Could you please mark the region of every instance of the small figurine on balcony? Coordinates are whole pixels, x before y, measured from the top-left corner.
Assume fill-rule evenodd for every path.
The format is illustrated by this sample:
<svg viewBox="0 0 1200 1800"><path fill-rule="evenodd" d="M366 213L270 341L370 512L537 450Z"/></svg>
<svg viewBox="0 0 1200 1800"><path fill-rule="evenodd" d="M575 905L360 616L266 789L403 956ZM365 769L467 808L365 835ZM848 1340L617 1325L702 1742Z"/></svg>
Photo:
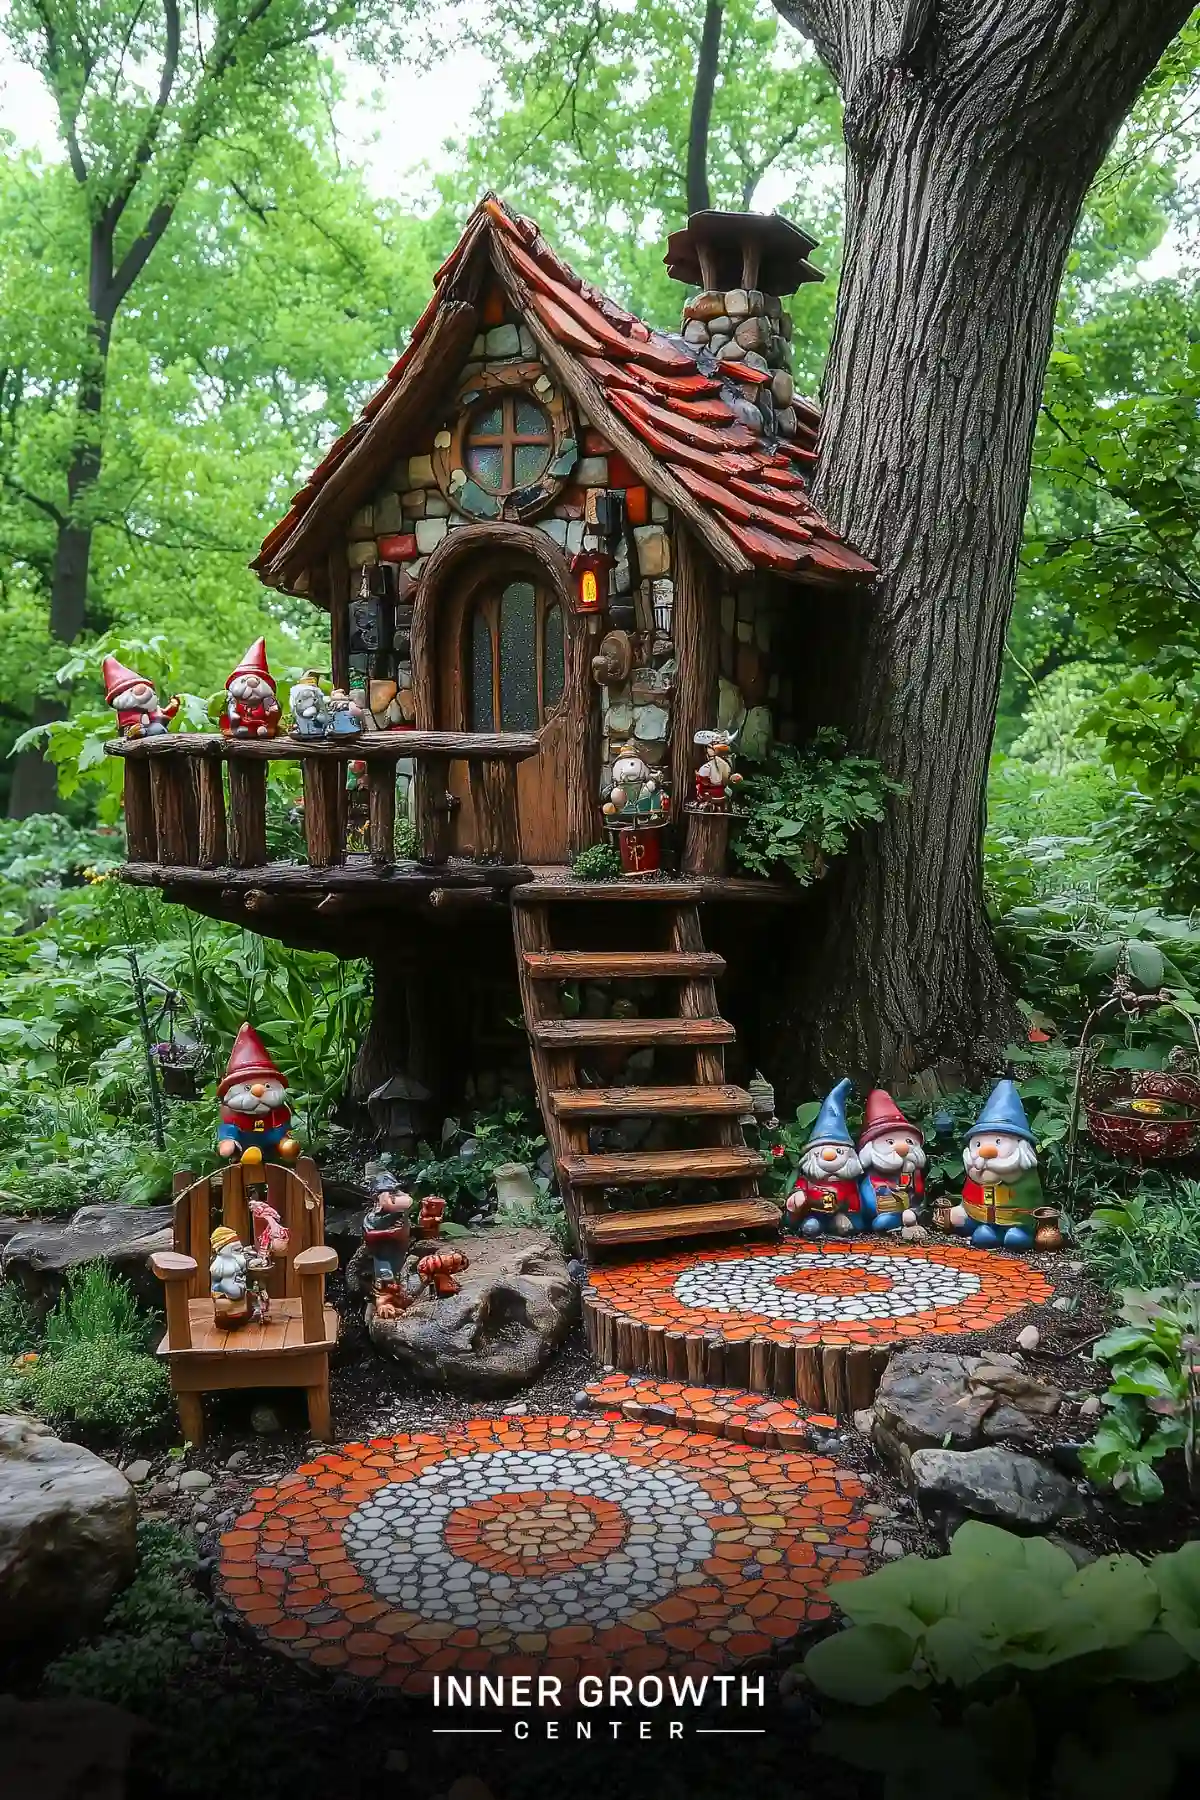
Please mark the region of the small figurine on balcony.
<svg viewBox="0 0 1200 1800"><path fill-rule="evenodd" d="M695 776L695 803L706 811L728 811L731 788L742 782L743 777L734 771L731 756L731 734L720 730L702 730L695 733L694 742L705 750L706 756Z"/></svg>
<svg viewBox="0 0 1200 1800"><path fill-rule="evenodd" d="M330 735L336 740L352 739L361 735L365 725L366 717L361 689L349 694L345 689L335 687L330 694L328 703L331 717Z"/></svg>
<svg viewBox="0 0 1200 1800"><path fill-rule="evenodd" d="M372 1179L374 1204L363 1220L363 1241L373 1265L372 1298L378 1318L393 1318L411 1302L401 1283L401 1271L411 1238L410 1216L413 1203L411 1196L402 1190L391 1171L381 1170Z"/></svg>
<svg viewBox="0 0 1200 1800"><path fill-rule="evenodd" d="M249 648L226 682L228 700L220 721L222 731L227 735L244 738L272 739L278 734L281 712L276 696L276 684L268 668L264 638L260 637Z"/></svg>
<svg viewBox="0 0 1200 1800"><path fill-rule="evenodd" d="M106 704L115 709L122 736L127 739L137 739L167 734L170 719L175 717L181 705L180 696L172 696L165 706L160 706L154 686L110 655L105 657L102 666L106 692Z"/></svg>
<svg viewBox="0 0 1200 1800"><path fill-rule="evenodd" d="M845 1103L853 1088L850 1079L843 1079L826 1095L801 1160L796 1186L785 1202L785 1226L812 1238L828 1233L846 1237L863 1229L863 1201L858 1187L863 1168L846 1120Z"/></svg>
<svg viewBox="0 0 1200 1800"><path fill-rule="evenodd" d="M950 1214L952 1229L969 1237L974 1248L1031 1249L1038 1226L1036 1215L1044 1203L1033 1136L1015 1082L1005 1078L997 1083L969 1135L962 1155L967 1176L960 1204Z"/></svg>
<svg viewBox="0 0 1200 1800"><path fill-rule="evenodd" d="M858 1142L859 1159L864 1170L859 1189L868 1218L872 1219L875 1232L910 1229L918 1225L917 1210L924 1196L924 1170L926 1163L923 1134L908 1122L889 1094L878 1088L867 1096L863 1129Z"/></svg>
<svg viewBox="0 0 1200 1800"><path fill-rule="evenodd" d="M301 1146L291 1131L291 1114L284 1097L287 1081L274 1064L256 1031L247 1021L240 1027L225 1073L218 1085L221 1108L217 1148L223 1158L239 1161L249 1169L262 1164L266 1155L272 1152L287 1162L297 1158Z"/></svg>
<svg viewBox="0 0 1200 1800"><path fill-rule="evenodd" d="M332 718L329 699L321 687L319 672L308 669L290 690L291 735L302 740L323 740L329 733Z"/></svg>

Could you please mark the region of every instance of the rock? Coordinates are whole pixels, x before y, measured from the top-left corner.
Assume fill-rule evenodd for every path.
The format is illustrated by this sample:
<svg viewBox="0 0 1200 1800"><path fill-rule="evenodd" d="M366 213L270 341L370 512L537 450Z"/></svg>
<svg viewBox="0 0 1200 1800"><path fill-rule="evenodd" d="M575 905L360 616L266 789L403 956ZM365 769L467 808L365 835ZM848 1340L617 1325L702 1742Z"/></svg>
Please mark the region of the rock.
<svg viewBox="0 0 1200 1800"><path fill-rule="evenodd" d="M995 1401L991 1393L973 1393L967 1382L975 1359L950 1353L914 1351L892 1357L875 1397L873 1440L880 1453L894 1465L903 1468L910 1452L937 1446L968 1449L979 1441L983 1420Z"/></svg>
<svg viewBox="0 0 1200 1800"><path fill-rule="evenodd" d="M1103 1409L1103 1401L1101 1396L1097 1394L1092 1394L1083 1400L1079 1408L1080 1417L1093 1418L1099 1415Z"/></svg>
<svg viewBox="0 0 1200 1800"><path fill-rule="evenodd" d="M670 548L666 530L660 525L635 526L633 533L636 546L638 566L643 578L667 575L670 571Z"/></svg>
<svg viewBox="0 0 1200 1800"><path fill-rule="evenodd" d="M765 757L773 735L771 712L767 706L758 705L750 708L739 736L738 754L754 760L761 760Z"/></svg>
<svg viewBox="0 0 1200 1800"><path fill-rule="evenodd" d="M993 1447L964 1451L928 1448L914 1451L910 1462L911 1480L924 1511L949 1511L1028 1532L1042 1531L1066 1515L1078 1511L1079 1504L1072 1483L1059 1472L1026 1455Z"/></svg>
<svg viewBox="0 0 1200 1800"><path fill-rule="evenodd" d="M270 1405L258 1404L251 1411L250 1422L252 1430L259 1435L270 1435L282 1431L283 1425L277 1412Z"/></svg>
<svg viewBox="0 0 1200 1800"><path fill-rule="evenodd" d="M445 518L426 518L415 521L415 534L419 551L423 554L431 553L447 534L447 523Z"/></svg>
<svg viewBox="0 0 1200 1800"><path fill-rule="evenodd" d="M103 1261L115 1272L128 1278L142 1303L162 1307L162 1285L147 1267L150 1254L172 1249L171 1207L136 1207L120 1205L96 1205L80 1208L68 1222L31 1224L14 1235L6 1245L0 1270L5 1278L14 1282L42 1316L50 1310L63 1287L68 1270L90 1262Z"/></svg>
<svg viewBox="0 0 1200 1800"><path fill-rule="evenodd" d="M136 1485L142 1483L147 1480L151 1472L151 1463L145 1459L138 1459L126 1465L122 1472L129 1483Z"/></svg>
<svg viewBox="0 0 1200 1800"><path fill-rule="evenodd" d="M178 1485L181 1491L190 1492L200 1492L212 1486L213 1478L208 1472L200 1469L192 1469L184 1471L180 1476Z"/></svg>
<svg viewBox="0 0 1200 1800"><path fill-rule="evenodd" d="M1037 1420L1014 1406L1001 1402L995 1404L985 1417L982 1426L982 1438L989 1442L1007 1439L1030 1441L1036 1439L1038 1432Z"/></svg>
<svg viewBox="0 0 1200 1800"><path fill-rule="evenodd" d="M745 289L735 289L724 292L724 312L732 319L740 319L746 317L750 310L749 297Z"/></svg>
<svg viewBox="0 0 1200 1800"><path fill-rule="evenodd" d="M4 1789L10 1800L34 1796L47 1800L123 1800L129 1790L131 1747L149 1729L146 1723L114 1705L90 1699L19 1700L13 1695L0 1696L0 1741L4 1747Z"/></svg>
<svg viewBox="0 0 1200 1800"><path fill-rule="evenodd" d="M667 710L654 704L636 707L633 714L635 736L640 740L650 743L662 742L666 738L669 719Z"/></svg>
<svg viewBox="0 0 1200 1800"><path fill-rule="evenodd" d="M704 290L687 301L684 308L684 318L706 321L714 319L722 315L725 309L725 298L723 292Z"/></svg>
<svg viewBox="0 0 1200 1800"><path fill-rule="evenodd" d="M412 1378L433 1386L481 1394L503 1394L521 1387L536 1375L565 1336L578 1303L562 1252L544 1233L523 1229L488 1231L454 1238L453 1247L470 1257L469 1267L456 1276L461 1292L436 1302L424 1296L395 1318L380 1320L368 1306L367 1327L374 1348L396 1360ZM360 1251L347 1270L348 1292L364 1296L369 1273L365 1256ZM412 1255L405 1266L406 1275L416 1270Z"/></svg>
<svg viewBox="0 0 1200 1800"><path fill-rule="evenodd" d="M771 334L768 322L762 317L752 315L737 325L734 334L735 341L739 346L748 351L760 352L768 346Z"/></svg>
<svg viewBox="0 0 1200 1800"><path fill-rule="evenodd" d="M489 357L502 357L515 356L521 353L520 333L517 326L513 324L502 324L488 330L485 335L485 354Z"/></svg>
<svg viewBox="0 0 1200 1800"><path fill-rule="evenodd" d="M974 1389L986 1388L1030 1416L1049 1416L1058 1411L1063 1398L1062 1391L1054 1385L1029 1374L1016 1357L995 1353L980 1359L968 1377L969 1385Z"/></svg>
<svg viewBox="0 0 1200 1800"><path fill-rule="evenodd" d="M132 1577L136 1559L137 1504L133 1489L124 1476L82 1446L62 1442L46 1426L23 1417L0 1415L0 1647L54 1649L98 1626L114 1596Z"/></svg>
<svg viewBox="0 0 1200 1800"><path fill-rule="evenodd" d="M794 380L791 374L786 370L779 370L774 373L771 383L772 394L777 406L781 408L789 407L794 396L795 390Z"/></svg>
<svg viewBox="0 0 1200 1800"><path fill-rule="evenodd" d="M1041 1340L1040 1330L1035 1325L1028 1325L1018 1335L1016 1341L1019 1348L1024 1352L1031 1352L1037 1349Z"/></svg>
<svg viewBox="0 0 1200 1800"><path fill-rule="evenodd" d="M590 1395L584 1390L579 1390L572 1396L572 1408L576 1411L587 1411L591 1409L594 1403Z"/></svg>
<svg viewBox="0 0 1200 1800"><path fill-rule="evenodd" d="M683 335L685 342L694 346L705 345L708 341L709 333L707 324L702 319L691 319L684 326Z"/></svg>

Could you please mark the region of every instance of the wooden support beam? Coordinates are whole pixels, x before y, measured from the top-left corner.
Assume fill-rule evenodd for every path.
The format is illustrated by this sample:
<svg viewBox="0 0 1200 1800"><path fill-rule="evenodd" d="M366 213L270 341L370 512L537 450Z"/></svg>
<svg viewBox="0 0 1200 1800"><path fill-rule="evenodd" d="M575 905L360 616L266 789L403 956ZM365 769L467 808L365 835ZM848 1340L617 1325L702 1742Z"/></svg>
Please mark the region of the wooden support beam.
<svg viewBox="0 0 1200 1800"><path fill-rule="evenodd" d="M372 861L378 866L389 866L395 861L396 767L394 763L377 760L368 765L369 844Z"/></svg>
<svg viewBox="0 0 1200 1800"><path fill-rule="evenodd" d="M449 789L450 756L430 756L419 764L416 773L417 797L417 827L420 861L424 863L441 864L449 857L452 839L453 799Z"/></svg>
<svg viewBox="0 0 1200 1800"><path fill-rule="evenodd" d="M342 812L342 795L344 791L344 764L307 758L303 759L304 824L308 863L311 868L324 869L341 864L345 857Z"/></svg>
<svg viewBox="0 0 1200 1800"><path fill-rule="evenodd" d="M266 766L264 762L238 759L229 763L230 802L229 809L229 839L230 861L236 868L255 868L267 862L266 821Z"/></svg>
<svg viewBox="0 0 1200 1800"><path fill-rule="evenodd" d="M207 868L221 868L228 860L228 848L224 780L221 762L207 757L197 764L199 819L199 864ZM137 765L126 763L127 780L130 770Z"/></svg>
<svg viewBox="0 0 1200 1800"><path fill-rule="evenodd" d="M470 791L475 827L475 854L477 860L510 863L518 860L520 852L517 800L516 765L496 762L473 761L469 766Z"/></svg>
<svg viewBox="0 0 1200 1800"><path fill-rule="evenodd" d="M149 762L131 760L124 762L124 805L128 860L133 861L159 861Z"/></svg>

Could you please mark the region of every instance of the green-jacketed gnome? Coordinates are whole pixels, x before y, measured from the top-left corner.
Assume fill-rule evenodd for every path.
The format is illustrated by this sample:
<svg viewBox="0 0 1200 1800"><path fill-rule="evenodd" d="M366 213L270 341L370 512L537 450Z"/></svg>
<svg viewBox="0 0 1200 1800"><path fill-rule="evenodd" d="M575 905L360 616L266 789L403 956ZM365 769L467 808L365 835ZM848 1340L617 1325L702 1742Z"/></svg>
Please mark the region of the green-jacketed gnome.
<svg viewBox="0 0 1200 1800"><path fill-rule="evenodd" d="M967 1139L963 1157L967 1176L960 1205L951 1211L953 1229L969 1237L973 1247L1024 1250L1032 1248L1036 1226L1033 1212L1044 1204L1033 1136L1015 1083L1005 1078L996 1085Z"/></svg>

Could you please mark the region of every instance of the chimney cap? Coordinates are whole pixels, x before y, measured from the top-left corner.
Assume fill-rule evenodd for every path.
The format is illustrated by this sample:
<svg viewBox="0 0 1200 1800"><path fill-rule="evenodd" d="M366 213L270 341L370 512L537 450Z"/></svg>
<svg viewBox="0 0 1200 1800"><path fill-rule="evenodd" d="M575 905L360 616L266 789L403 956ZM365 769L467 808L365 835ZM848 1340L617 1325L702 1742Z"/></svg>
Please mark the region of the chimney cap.
<svg viewBox="0 0 1200 1800"><path fill-rule="evenodd" d="M818 241L779 214L707 210L691 214L686 228L670 234L664 261L672 278L713 290L747 287L780 296L792 293L804 282L824 280L823 274L806 260Z"/></svg>

